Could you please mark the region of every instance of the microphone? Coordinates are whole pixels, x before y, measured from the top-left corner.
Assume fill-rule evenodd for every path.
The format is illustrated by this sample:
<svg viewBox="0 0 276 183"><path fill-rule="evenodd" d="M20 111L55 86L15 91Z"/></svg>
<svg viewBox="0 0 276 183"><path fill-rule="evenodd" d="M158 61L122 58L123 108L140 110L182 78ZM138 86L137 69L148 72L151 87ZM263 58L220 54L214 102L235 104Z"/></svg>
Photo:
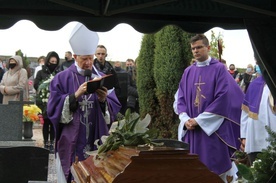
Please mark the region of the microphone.
<svg viewBox="0 0 276 183"><path fill-rule="evenodd" d="M85 82L89 81L92 73L92 71L88 69L87 68L84 72L85 80Z"/></svg>

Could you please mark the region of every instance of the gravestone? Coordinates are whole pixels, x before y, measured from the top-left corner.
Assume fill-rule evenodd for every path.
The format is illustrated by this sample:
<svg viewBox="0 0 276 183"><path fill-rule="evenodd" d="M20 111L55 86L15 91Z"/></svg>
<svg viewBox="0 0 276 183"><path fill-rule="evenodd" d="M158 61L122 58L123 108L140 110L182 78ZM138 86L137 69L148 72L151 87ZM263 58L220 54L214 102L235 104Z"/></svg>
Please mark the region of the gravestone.
<svg viewBox="0 0 276 183"><path fill-rule="evenodd" d="M0 131L0 182L14 183L12 182L28 183L28 181L43 182L47 182L48 172L49 150L39 147L35 147L34 141L26 141L22 140L23 114L23 104L33 104L33 102L27 101L23 101L23 92L21 92L20 97L20 101L11 101L7 104L0 104L0 115L1 117L0 122L1 126Z"/></svg>
<svg viewBox="0 0 276 183"><path fill-rule="evenodd" d="M49 150L43 148L37 147L0 147L0 182L7 183L28 183L29 180L36 181L47 181L48 173L48 166Z"/></svg>
<svg viewBox="0 0 276 183"><path fill-rule="evenodd" d="M22 141L22 131L23 111L23 105L26 104L33 104L33 102L27 101L23 101L23 93L21 90L20 97L20 101L11 101L10 100L8 104L0 104L0 117L1 115L0 122L1 126L0 131L0 141Z"/></svg>

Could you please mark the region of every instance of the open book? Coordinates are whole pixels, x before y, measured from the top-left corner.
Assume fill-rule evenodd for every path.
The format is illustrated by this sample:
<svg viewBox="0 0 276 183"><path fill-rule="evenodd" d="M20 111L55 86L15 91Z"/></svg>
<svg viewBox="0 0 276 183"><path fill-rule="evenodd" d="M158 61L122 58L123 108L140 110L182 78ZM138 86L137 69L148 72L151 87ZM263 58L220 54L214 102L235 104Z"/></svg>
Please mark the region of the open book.
<svg viewBox="0 0 276 183"><path fill-rule="evenodd" d="M108 74L110 75L105 75L101 77L97 78L95 78L92 80L88 81L87 86L87 93L93 93L98 89L103 88L101 87L106 87L108 90L113 88L115 85L115 76L112 74Z"/></svg>

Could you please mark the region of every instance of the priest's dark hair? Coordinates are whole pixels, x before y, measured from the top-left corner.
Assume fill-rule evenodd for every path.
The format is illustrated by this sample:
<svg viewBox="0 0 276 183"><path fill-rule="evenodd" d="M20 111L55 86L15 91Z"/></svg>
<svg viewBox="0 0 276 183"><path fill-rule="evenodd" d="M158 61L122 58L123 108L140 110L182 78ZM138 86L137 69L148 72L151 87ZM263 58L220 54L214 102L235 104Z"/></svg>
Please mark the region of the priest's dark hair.
<svg viewBox="0 0 276 183"><path fill-rule="evenodd" d="M191 44L197 41L202 40L204 45L207 46L209 46L209 41L205 35L203 34L196 34L195 36L190 39L190 44Z"/></svg>

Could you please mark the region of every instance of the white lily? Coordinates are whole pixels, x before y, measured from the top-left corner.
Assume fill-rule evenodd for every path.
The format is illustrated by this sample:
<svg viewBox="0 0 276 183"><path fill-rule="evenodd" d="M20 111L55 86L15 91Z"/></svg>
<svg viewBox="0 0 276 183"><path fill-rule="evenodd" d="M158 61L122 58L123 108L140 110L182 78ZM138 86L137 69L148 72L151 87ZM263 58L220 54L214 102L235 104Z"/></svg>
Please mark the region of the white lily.
<svg viewBox="0 0 276 183"><path fill-rule="evenodd" d="M134 133L144 133L149 129L147 128L151 121L151 117L148 113L143 120L140 120L140 118L136 125L134 129Z"/></svg>
<svg viewBox="0 0 276 183"><path fill-rule="evenodd" d="M110 134L116 131L118 127L118 130L121 130L125 123L125 119L120 120L119 122L117 121L112 123L111 128L110 126L109 134ZM119 123L119 128L118 126Z"/></svg>

